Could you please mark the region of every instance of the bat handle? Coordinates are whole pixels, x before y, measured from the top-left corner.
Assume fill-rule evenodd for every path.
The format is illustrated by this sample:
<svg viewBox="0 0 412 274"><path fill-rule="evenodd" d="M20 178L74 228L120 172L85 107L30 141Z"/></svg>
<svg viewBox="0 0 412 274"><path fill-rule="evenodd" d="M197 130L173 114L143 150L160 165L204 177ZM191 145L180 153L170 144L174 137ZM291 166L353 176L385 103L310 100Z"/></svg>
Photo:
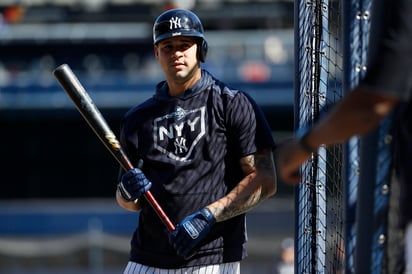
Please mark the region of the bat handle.
<svg viewBox="0 0 412 274"><path fill-rule="evenodd" d="M171 232L175 230L175 226L174 225L167 216L163 210L154 198L152 194L149 189L144 195L144 196L146 199L150 204L157 214L164 224L169 230Z"/></svg>

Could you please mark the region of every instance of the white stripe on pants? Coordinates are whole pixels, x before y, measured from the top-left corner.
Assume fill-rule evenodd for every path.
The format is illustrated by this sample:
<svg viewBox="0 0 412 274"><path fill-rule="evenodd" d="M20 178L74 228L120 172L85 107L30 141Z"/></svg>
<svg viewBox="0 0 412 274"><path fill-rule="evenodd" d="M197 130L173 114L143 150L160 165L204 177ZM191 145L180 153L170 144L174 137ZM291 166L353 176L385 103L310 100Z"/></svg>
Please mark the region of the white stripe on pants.
<svg viewBox="0 0 412 274"><path fill-rule="evenodd" d="M219 264L202 266L198 266L176 269L163 269L146 266L141 264L129 261L124 271L124 274L185 274L240 274L240 262L235 262L231 263Z"/></svg>

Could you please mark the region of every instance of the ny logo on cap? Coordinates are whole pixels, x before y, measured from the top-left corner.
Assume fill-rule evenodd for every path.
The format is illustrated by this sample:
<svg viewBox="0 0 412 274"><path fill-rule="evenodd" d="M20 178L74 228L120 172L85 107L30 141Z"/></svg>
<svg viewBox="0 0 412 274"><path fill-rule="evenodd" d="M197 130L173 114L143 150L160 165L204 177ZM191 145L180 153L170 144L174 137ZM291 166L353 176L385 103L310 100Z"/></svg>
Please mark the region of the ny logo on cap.
<svg viewBox="0 0 412 274"><path fill-rule="evenodd" d="M177 17L173 17L169 20L170 24L170 29L173 30L171 29L181 28L181 18Z"/></svg>

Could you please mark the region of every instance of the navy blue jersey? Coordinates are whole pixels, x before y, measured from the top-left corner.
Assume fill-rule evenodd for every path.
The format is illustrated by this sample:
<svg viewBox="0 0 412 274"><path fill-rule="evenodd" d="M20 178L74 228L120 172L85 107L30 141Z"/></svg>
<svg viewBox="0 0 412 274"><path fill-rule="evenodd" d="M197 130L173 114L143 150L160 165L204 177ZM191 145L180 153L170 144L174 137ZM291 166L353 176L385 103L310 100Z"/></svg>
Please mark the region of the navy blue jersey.
<svg viewBox="0 0 412 274"><path fill-rule="evenodd" d="M361 83L363 87L371 90L380 92L397 98L403 101L407 101L411 99L412 81L412 71L411 67L412 57L412 49L411 45L412 37L412 23L411 19L412 13L412 1L408 0L386 0L382 3L378 1L374 1L373 6L372 21L368 54L368 69L365 78Z"/></svg>
<svg viewBox="0 0 412 274"><path fill-rule="evenodd" d="M262 113L253 100L244 93L230 88L203 70L201 79L191 88L178 97L169 96L167 82L162 82L157 85L156 94L150 99L129 111L123 120L120 137L122 145L133 163L143 158L143 172L153 184L151 191L158 202L173 223L177 224L185 217L201 209L224 196L237 185L244 176L239 163L240 158L251 154L265 148L274 148L274 143L271 131ZM162 268L179 268L189 266L215 264L242 260L246 255L245 243L247 239L244 214L223 222L219 222L214 225L210 234L202 243L196 255L189 260L185 260L177 255L168 242L168 231L154 211L148 204L144 202L139 217L139 225L132 238L130 260L150 266Z"/></svg>
<svg viewBox="0 0 412 274"><path fill-rule="evenodd" d="M412 1L408 0L386 0L381 3L377 1L374 2L374 13L372 15L372 20L368 66L367 74L361 84L363 87L372 91L397 98L400 102L395 113L394 134L394 147L395 151L394 158L395 166L400 184L400 226L405 227L412 219L412 208L411 204L412 190L412 157L412 145L411 141L412 135L412 71L411 67L412 61L412 22L411 18L412 12Z"/></svg>
<svg viewBox="0 0 412 274"><path fill-rule="evenodd" d="M412 99L407 103L401 103L396 112L395 116L394 143L394 164L400 184L400 204L399 225L403 228L407 226L409 222L412 222L412 206L411 202L412 192L412 149Z"/></svg>

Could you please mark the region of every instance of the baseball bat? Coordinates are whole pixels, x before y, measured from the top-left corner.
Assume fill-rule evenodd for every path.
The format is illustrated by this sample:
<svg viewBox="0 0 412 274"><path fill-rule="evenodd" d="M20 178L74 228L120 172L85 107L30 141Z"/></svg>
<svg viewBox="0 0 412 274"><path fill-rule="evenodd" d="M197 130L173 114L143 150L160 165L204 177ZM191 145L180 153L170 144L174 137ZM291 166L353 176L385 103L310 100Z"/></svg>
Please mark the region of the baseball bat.
<svg viewBox="0 0 412 274"><path fill-rule="evenodd" d="M134 168L127 156L124 152L117 138L108 125L102 114L100 112L89 95L71 69L67 64L63 64L54 69L53 74L61 86L73 102L80 113L102 142L120 164L124 170L128 171ZM150 204L166 227L171 231L176 230L173 224L169 219L155 199L150 191L147 191L144 195L145 198Z"/></svg>

